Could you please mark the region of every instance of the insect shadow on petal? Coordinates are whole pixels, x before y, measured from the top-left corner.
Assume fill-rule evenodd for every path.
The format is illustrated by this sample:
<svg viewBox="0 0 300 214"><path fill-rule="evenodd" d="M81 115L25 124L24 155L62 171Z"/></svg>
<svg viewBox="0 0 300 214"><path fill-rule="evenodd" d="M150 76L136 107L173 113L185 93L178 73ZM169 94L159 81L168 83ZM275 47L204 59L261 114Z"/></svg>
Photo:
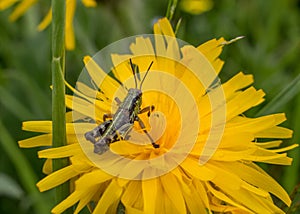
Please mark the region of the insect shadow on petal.
<svg viewBox="0 0 300 214"><path fill-rule="evenodd" d="M140 72L136 72L139 66L133 64L131 59L129 59L130 64L134 77L135 84L135 88L130 88L126 96L123 101L116 97L115 100L119 106L114 114L104 114L103 119L104 122L92 130L85 133L85 138L89 141L94 144L94 153L102 154L108 150L110 144L123 139L127 140L129 137L129 132L132 130L134 122L137 121L145 134L146 134L154 148L159 148L159 145L155 143L153 139L146 130L143 122L138 115L147 112L148 118L153 110L154 110L154 106L148 106L142 109L141 110L142 100L142 85L153 63L153 60L150 64L143 79L141 81L138 89L137 82L137 76Z"/></svg>

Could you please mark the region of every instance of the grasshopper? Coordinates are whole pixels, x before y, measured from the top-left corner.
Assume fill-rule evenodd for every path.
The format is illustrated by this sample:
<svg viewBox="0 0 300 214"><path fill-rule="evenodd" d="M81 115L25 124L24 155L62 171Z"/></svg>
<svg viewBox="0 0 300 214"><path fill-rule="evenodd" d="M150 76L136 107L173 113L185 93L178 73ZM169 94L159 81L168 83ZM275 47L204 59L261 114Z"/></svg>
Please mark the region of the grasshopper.
<svg viewBox="0 0 300 214"><path fill-rule="evenodd" d="M155 148L159 148L159 145L155 143L153 139L145 129L145 125L139 117L138 114L148 112L148 116L150 116L150 112L154 110L154 106L149 106L141 109L142 99L142 85L154 61L152 61L147 70L145 75L142 80L138 89L137 84L136 73L131 58L130 60L130 64L134 77L135 84L135 88L129 88L128 93L122 102L117 98L114 99L118 104L118 108L115 114L104 114L103 119L104 122L91 131L85 133L85 138L94 144L94 153L101 154L109 150L109 145L121 139L127 139L135 121L137 121L144 132L150 140L153 147ZM112 118L108 120L108 118Z"/></svg>

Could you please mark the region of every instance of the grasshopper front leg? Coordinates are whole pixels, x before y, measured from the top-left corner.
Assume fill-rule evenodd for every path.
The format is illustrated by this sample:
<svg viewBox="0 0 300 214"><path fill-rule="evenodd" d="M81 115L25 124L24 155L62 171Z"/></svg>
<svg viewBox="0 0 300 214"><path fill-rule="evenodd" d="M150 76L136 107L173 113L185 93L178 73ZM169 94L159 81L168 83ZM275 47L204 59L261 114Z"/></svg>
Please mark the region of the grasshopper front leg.
<svg viewBox="0 0 300 214"><path fill-rule="evenodd" d="M152 106L148 106L140 110L139 113L140 114L147 112L147 116L150 117L151 112L153 112L155 108L154 105L150 105Z"/></svg>
<svg viewBox="0 0 300 214"><path fill-rule="evenodd" d="M154 148L158 148L160 147L158 143L157 145L152 138L147 131L147 130L144 129L146 128L142 120L137 116L136 118L136 122L137 120L139 124L143 131L147 136L150 140L152 145Z"/></svg>
<svg viewBox="0 0 300 214"><path fill-rule="evenodd" d="M110 113L107 113L103 114L103 119L104 123L108 118L113 118L114 115Z"/></svg>

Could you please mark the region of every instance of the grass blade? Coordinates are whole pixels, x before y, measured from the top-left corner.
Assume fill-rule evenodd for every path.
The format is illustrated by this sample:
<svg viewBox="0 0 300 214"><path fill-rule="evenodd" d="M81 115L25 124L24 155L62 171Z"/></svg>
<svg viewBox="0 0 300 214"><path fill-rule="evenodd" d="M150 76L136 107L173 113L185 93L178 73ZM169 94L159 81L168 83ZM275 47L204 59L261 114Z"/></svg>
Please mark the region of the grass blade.
<svg viewBox="0 0 300 214"><path fill-rule="evenodd" d="M256 117L265 115L269 114L274 113L279 110L280 106L281 107L297 95L300 91L300 74L287 86L276 96L267 104L256 114Z"/></svg>

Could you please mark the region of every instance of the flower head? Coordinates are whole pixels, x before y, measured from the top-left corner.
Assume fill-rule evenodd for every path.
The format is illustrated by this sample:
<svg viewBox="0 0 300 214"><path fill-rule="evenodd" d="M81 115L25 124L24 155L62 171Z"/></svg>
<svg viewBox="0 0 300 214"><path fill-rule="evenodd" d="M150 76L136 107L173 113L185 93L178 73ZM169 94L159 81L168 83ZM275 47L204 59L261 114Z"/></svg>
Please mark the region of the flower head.
<svg viewBox="0 0 300 214"><path fill-rule="evenodd" d="M76 0L66 0L66 12L65 37L65 41L66 49L69 50L73 50L75 47L75 41L73 25L73 20L76 8ZM17 0L1 0L0 9L0 10L4 10L8 8L13 6L14 4L18 4L17 5L9 17L10 21L14 21L18 19L20 17L31 7L39 1L37 0L24 0L20 2ZM52 9L50 8L47 14L41 22L38 27L38 30L41 31L45 29L51 23L52 17ZM87 7L95 7L96 5L96 1L94 0L82 0L82 3Z"/></svg>
<svg viewBox="0 0 300 214"><path fill-rule="evenodd" d="M211 0L184 0L180 1L180 6L182 10L188 13L195 15L197 15L207 11L211 10L213 6L213 1Z"/></svg>
<svg viewBox="0 0 300 214"><path fill-rule="evenodd" d="M41 191L46 191L70 180L75 190L63 201L52 209L52 213L60 213L77 203L75 214L87 206L95 213L115 213L119 203L123 204L127 213L204 213L208 212L255 213L284 213L272 201L272 194L289 206L291 202L287 194L279 184L253 162L288 165L291 161L284 152L297 146L275 149L281 144L280 140L261 142L262 138L273 139L291 138L292 130L277 126L285 120L284 114L277 114L254 118L248 118L242 113L264 101L264 92L251 87L253 76L240 73L222 85L217 76L223 65L223 61L218 58L226 42L223 38L210 40L196 48L176 39L168 19L161 19L154 26L154 36L135 37L124 41L129 44L128 54L112 54L106 51L98 56L84 58L85 67L75 89L68 85L73 90L74 96L66 95L66 102L71 111L66 114L68 145L63 147L46 149L39 152L39 158L47 158L43 171L49 175L36 184ZM129 124L132 129L124 134L123 130L127 130L127 126L122 126L116 130L122 136L111 143L108 150L101 155L94 153L94 145L85 139L85 134L104 123L103 115L118 112L122 101L128 96L128 88L138 88L142 89L142 103L139 116L145 127L136 121ZM51 121L30 121L23 124L23 130L40 132L45 134L18 142L21 147L51 146ZM70 157L70 165L58 171L52 171L51 159ZM155 108L149 117L141 111L153 104ZM113 117L116 126L125 119ZM124 42L109 47L112 52ZM151 138L158 144L159 148L151 146Z"/></svg>

